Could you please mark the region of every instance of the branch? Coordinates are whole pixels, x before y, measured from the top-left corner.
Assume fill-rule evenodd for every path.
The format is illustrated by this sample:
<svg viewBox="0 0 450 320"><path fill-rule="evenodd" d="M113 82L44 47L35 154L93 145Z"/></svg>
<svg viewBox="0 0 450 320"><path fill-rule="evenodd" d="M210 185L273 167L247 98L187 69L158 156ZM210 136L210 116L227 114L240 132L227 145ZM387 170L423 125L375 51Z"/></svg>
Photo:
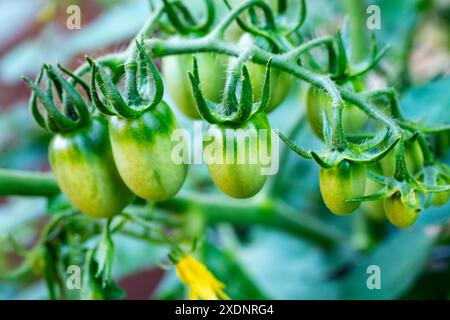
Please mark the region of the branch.
<svg viewBox="0 0 450 320"><path fill-rule="evenodd" d="M230 223L244 225L259 225L277 229L294 234L324 247L328 247L345 242L346 238L339 230L307 214L300 215L297 210L281 202L268 203L252 202L245 202L207 195L193 194L180 194L175 198L154 204L159 208L179 212L186 212L194 207L200 211L209 224ZM14 196L12 195L49 197L58 193L59 189L53 176L49 174L16 171L0 170L0 196Z"/></svg>
<svg viewBox="0 0 450 320"><path fill-rule="evenodd" d="M60 192L57 183L52 175L44 173L36 173L10 170L0 169L0 196L7 196L11 195L24 196L37 196L50 197Z"/></svg>

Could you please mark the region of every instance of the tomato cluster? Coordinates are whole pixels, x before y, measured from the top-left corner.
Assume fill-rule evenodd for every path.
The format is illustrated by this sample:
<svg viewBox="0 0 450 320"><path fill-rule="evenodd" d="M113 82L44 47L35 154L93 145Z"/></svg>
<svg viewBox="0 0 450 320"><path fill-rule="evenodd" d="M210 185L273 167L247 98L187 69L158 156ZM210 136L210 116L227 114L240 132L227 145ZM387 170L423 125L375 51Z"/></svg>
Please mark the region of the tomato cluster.
<svg viewBox="0 0 450 320"><path fill-rule="evenodd" d="M168 104L162 100L164 87L160 73L141 45L136 43L131 56L123 66L107 66L88 58L92 73L90 86L77 76L64 68L59 67L70 79L65 78L49 66L45 66L35 83L26 80L33 90L31 105L33 116L40 125L55 133L49 147L50 163L62 191L76 207L87 214L97 217L110 217L120 212L137 196L150 201L163 201L174 197L184 184L188 170L188 164L175 162L172 154L177 144L172 139L173 132L180 128L174 114ZM281 104L288 94L292 84L291 76L278 69L272 70L270 58L266 67L251 62L245 52L235 59L206 52L194 55L176 55L163 58L162 66L167 87L174 103L188 117L205 119L209 124L203 139L203 150L215 149L215 156L221 158L223 162L206 162L212 180L221 191L234 198L249 198L257 194L264 186L267 178L263 169L267 164L260 159L260 154L271 156L272 142L267 114ZM401 145L394 148L395 142L375 137L373 146L368 142L347 145L346 135L360 133L369 117L353 104L334 102L329 93L314 86L308 89L306 100L306 116L313 132L325 142L327 148L323 154L309 153L307 157L313 158L321 165L319 179L323 201L330 211L338 215L347 215L355 211L366 198L376 195L362 206L375 219L387 219L397 227L407 227L415 222L420 211L419 189L417 179L430 179L430 174L424 175L424 167L428 165L417 135L401 140ZM429 203L436 206L444 205L450 199L448 174L437 173L431 182L438 186L429 199ZM263 40L244 35L239 42L255 44L270 51L270 46ZM352 79L339 85L353 91L361 91L362 84ZM362 156L363 149L372 150L378 148L383 151L373 157L375 164ZM244 143L244 158L239 158L240 137L242 131L250 139ZM54 104L52 92L54 87L62 101L62 113ZM366 178L369 171L390 180L375 181ZM39 87L45 72L48 81L47 92ZM194 60L193 73L184 74ZM38 108L37 99L43 105L46 115ZM88 94L82 95L76 86L81 87ZM125 91L120 82L125 74ZM340 133L344 139L337 139Z"/></svg>
<svg viewBox="0 0 450 320"><path fill-rule="evenodd" d="M361 202L354 200L366 198L370 195L381 193L385 196L377 197L364 202L362 206L364 211L375 220L382 221L387 218L393 225L402 228L408 227L415 223L419 215L421 199L418 192L412 189L408 192L404 189L405 195L400 192L401 187L395 187L396 184L410 185L409 187L417 185L416 178L424 177L426 164L422 147L415 135L402 142L406 175L399 181L395 175L398 168L397 158L398 148L394 148L381 159L374 164L368 165L368 171L365 164L357 161L345 160L340 161L330 168L326 167L320 169L320 188L325 205L332 212L338 215L346 215L352 213L359 207ZM329 117L332 112L332 100L329 93L316 87L310 87L306 96L306 116L313 133L323 140L327 140L324 135L329 128L324 128L324 120L329 121ZM363 129L368 119L367 115L355 106L345 102L342 112L342 130L344 134L357 134ZM443 206L449 201L450 191L431 193L429 204L436 206ZM366 177L365 173L369 171L381 176L388 177L390 181L387 186ZM448 185L447 175L439 175L431 183L440 186ZM341 84L359 92L362 88L361 83L353 81Z"/></svg>

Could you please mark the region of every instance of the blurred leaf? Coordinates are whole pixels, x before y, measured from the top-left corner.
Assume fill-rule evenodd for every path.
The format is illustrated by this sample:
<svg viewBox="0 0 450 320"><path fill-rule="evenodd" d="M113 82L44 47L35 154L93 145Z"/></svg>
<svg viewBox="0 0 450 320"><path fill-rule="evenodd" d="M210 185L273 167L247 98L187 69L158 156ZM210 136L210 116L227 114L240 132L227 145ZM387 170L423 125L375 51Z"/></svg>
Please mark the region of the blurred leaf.
<svg viewBox="0 0 450 320"><path fill-rule="evenodd" d="M98 268L95 276L101 278L102 282L102 286L105 287L111 282L111 276L113 264L115 250L114 243L112 240L110 230L110 220L105 224L101 239L96 249L96 256L95 258L98 265Z"/></svg>
<svg viewBox="0 0 450 320"><path fill-rule="evenodd" d="M438 225L442 225L447 224L450 220L450 202L443 206L437 207L431 206L422 211L416 224L417 226Z"/></svg>
<svg viewBox="0 0 450 320"><path fill-rule="evenodd" d="M121 299L125 297L125 292L120 288L112 281L108 285L104 286L101 279L96 277L96 271L98 267L93 256L93 251L89 251L86 258L83 276L83 282L82 289L80 294L80 298L86 300L114 300Z"/></svg>
<svg viewBox="0 0 450 320"><path fill-rule="evenodd" d="M406 118L416 121L419 121L426 125L437 125L450 124L450 77L448 76L423 85L410 88L404 95L401 100L401 106Z"/></svg>
<svg viewBox="0 0 450 320"><path fill-rule="evenodd" d="M147 242L130 238L125 236L117 235L113 235L114 242L116 247L116 251L113 272L113 277L117 279L140 271L156 265L167 255L167 249L161 246L156 246Z"/></svg>
<svg viewBox="0 0 450 320"><path fill-rule="evenodd" d="M376 5L380 7L381 11L381 24L382 28L380 30L376 30L377 37L385 44L390 43L395 45L394 50L401 48L398 43L407 40L407 35L413 26L417 23L418 17L418 8L419 4L422 0L395 1L389 0L376 0L374 1L366 1L367 5Z"/></svg>
<svg viewBox="0 0 450 320"><path fill-rule="evenodd" d="M337 297L337 288L336 284L328 279L328 275L331 270L331 266L324 252L308 243L286 234L272 231L257 229L253 235L251 244L239 251L239 256L243 267L250 275L257 285L273 299L332 299Z"/></svg>
<svg viewBox="0 0 450 320"><path fill-rule="evenodd" d="M168 300L176 300L185 298L185 287L178 278L174 269L171 269L166 272L165 273L163 278L160 282L152 297L153 299Z"/></svg>
<svg viewBox="0 0 450 320"><path fill-rule="evenodd" d="M433 228L424 229L420 228L416 228L409 230L405 230L399 231L377 247L374 252L360 262L356 267L342 282L342 286L339 298L344 299L393 299L397 298L412 286L414 282L422 272L426 264L435 240L439 229ZM368 289L367 282L370 275L366 269L370 266L377 266L380 268L381 280L381 288L372 290Z"/></svg>
<svg viewBox="0 0 450 320"><path fill-rule="evenodd" d="M64 194L60 193L53 197L48 200L47 209L47 210L50 215L54 215L57 214L62 211L72 208L72 204L70 202Z"/></svg>
<svg viewBox="0 0 450 320"><path fill-rule="evenodd" d="M233 252L221 250L212 244L206 243L203 248L204 260L205 264L218 279L226 285L225 290L226 294L235 300L246 299L266 299L270 297L262 291L253 277L242 265Z"/></svg>

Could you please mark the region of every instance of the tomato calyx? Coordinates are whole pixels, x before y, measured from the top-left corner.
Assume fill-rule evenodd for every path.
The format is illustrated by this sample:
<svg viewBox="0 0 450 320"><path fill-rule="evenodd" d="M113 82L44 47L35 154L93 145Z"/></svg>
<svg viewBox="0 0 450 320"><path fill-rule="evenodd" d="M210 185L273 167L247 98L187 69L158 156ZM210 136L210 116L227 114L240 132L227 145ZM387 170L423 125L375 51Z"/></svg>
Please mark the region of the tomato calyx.
<svg viewBox="0 0 450 320"><path fill-rule="evenodd" d="M302 157L315 160L318 165L323 168L328 169L336 166L341 162L345 160L356 163L371 164L375 163L386 156L395 146L399 141L399 139L391 139L391 133L389 129L387 129L377 134L373 138L359 144L350 143L347 140L345 149L341 150L334 150L330 144L329 130L323 130L327 132L325 139L326 145L324 149L320 150L306 150L296 145L295 142L280 132L277 132L278 135L289 148ZM324 114L324 124L325 128L329 128L326 117ZM383 148L383 144L387 146Z"/></svg>
<svg viewBox="0 0 450 320"><path fill-rule="evenodd" d="M239 124L244 123L257 113L264 112L268 105L270 98L270 75L271 59L267 62L265 78L260 101L254 104L250 75L247 68L244 63L248 56L246 52L229 71L222 101L217 104L206 99L204 96L200 87L200 80L197 61L195 56L193 62L193 73L189 72L194 99L199 113L203 119L212 124L222 124L226 123L235 124Z"/></svg>
<svg viewBox="0 0 450 320"><path fill-rule="evenodd" d="M87 56L86 59L92 68L92 72L90 92L94 104L97 109L103 113L109 115L118 115L124 118L137 118L149 109L154 107L162 101L164 90L163 81L156 67L140 43L136 40L136 46L137 50L133 52L131 59L125 64L126 82L125 86L126 96L125 98L114 83L111 76L106 72L98 62ZM155 88L154 93L150 94L152 85L151 80ZM104 97L104 100L100 97L97 86ZM139 72L139 82L137 79Z"/></svg>
<svg viewBox="0 0 450 320"><path fill-rule="evenodd" d="M90 111L89 107L90 103L89 87L83 80L67 69L58 64L59 72L51 65L44 64L35 82L26 77L23 77L24 82L32 89L32 94L30 100L30 106L31 112L36 122L43 128L54 133L65 133L70 132L87 124L90 120ZM89 100L87 103L77 88L78 84L84 90ZM55 95L60 100L62 112L58 109ZM45 90L40 87L45 74L46 78ZM44 113L38 106L38 99L45 111ZM62 74L63 73L68 76L67 80Z"/></svg>
<svg viewBox="0 0 450 320"><path fill-rule="evenodd" d="M206 15L204 21L200 22L195 20L195 15L191 13L188 7L181 1L175 1L163 0L164 9L170 22L175 29L178 33L183 35L195 33L195 34L204 35L209 31L213 24L215 20L215 9L212 0L204 0L206 8Z"/></svg>

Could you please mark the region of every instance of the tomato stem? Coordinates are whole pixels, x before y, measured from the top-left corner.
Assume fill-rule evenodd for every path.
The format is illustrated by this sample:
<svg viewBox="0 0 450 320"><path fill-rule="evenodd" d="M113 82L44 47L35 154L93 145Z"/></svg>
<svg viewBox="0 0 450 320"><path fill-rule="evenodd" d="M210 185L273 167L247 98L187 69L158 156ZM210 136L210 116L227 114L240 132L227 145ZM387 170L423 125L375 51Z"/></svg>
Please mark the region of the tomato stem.
<svg viewBox="0 0 450 320"><path fill-rule="evenodd" d="M283 230L301 237L324 247L329 247L345 243L346 237L337 229L310 215L299 216L297 210L284 203L279 201L267 203L254 202L250 203L243 203L222 198L215 198L210 195L194 194L185 195L180 194L175 198L154 204L161 209L168 209L180 213L187 213L194 205L209 224L230 223L245 225L258 225ZM15 171L0 169L0 196L11 196L15 195L52 197L60 192L55 179L51 174L37 173L26 171Z"/></svg>

